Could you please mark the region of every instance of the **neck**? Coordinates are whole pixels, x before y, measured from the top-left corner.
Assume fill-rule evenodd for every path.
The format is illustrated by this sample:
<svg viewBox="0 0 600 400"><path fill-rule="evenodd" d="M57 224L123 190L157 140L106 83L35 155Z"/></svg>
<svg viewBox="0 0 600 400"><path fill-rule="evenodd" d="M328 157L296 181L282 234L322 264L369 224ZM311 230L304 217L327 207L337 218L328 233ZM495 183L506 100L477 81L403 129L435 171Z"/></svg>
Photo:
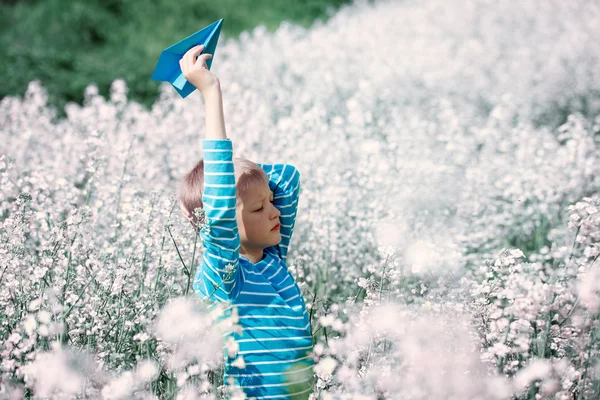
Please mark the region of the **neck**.
<svg viewBox="0 0 600 400"><path fill-rule="evenodd" d="M241 249L240 254L248 259L251 263L255 264L262 260L264 257L263 249L249 250L245 250Z"/></svg>

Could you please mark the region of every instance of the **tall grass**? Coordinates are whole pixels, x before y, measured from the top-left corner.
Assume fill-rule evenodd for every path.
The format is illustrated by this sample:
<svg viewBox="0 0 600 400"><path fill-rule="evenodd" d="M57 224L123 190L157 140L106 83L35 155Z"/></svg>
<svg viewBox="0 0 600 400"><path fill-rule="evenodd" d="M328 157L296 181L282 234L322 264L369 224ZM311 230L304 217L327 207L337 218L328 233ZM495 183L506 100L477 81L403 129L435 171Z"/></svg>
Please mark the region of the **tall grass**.
<svg viewBox="0 0 600 400"><path fill-rule="evenodd" d="M260 27L223 43L213 68L222 81L227 129L238 155L260 162L294 164L303 174L297 222L288 261L308 303L314 337L317 380L314 397L344 399L594 399L600 395L600 285L600 165L598 45L593 39L600 15L597 3L586 1L554 3L475 0L356 3L309 30L286 24L273 34ZM222 364L220 311L200 303L189 288L190 277L200 261L202 247L191 227L178 212L174 196L176 182L201 157L200 144L204 129L203 105L197 92L183 101L166 85L150 112L127 98L127 84L117 79L107 100L91 85L86 89L84 106L68 105L65 119L58 120L38 82L32 82L24 98L5 98L0 104L0 239L0 307L3 396L42 398L203 398L242 395L236 388L221 385ZM229 341L224 351L235 357L237 344ZM235 315L222 323L236 324Z"/></svg>

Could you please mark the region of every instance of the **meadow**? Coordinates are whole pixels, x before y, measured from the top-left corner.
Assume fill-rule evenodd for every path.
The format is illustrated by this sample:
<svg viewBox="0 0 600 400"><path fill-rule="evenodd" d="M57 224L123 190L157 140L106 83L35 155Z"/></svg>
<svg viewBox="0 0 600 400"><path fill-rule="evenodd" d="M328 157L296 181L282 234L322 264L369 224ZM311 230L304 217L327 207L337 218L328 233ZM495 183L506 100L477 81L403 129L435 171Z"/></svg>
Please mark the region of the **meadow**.
<svg viewBox="0 0 600 400"><path fill-rule="evenodd" d="M315 399L491 400L596 399L600 396L600 48L600 6L596 1L417 0L411 1L356 1L309 30L286 22L272 34L263 25L220 42L212 68L221 81L227 130L238 156L258 162L292 164L301 172L302 190L288 262L309 306L315 346ZM215 323L221 309L210 310L194 295L191 285L203 245L181 213L174 194L178 182L201 156L205 109L199 92L182 99L166 84L150 110L127 97L127 82L117 79L105 99L94 84L87 87L83 105L69 103L60 119L41 83L32 80L24 97L5 97L0 103L0 302L1 398L186 399L242 398L240 391L222 385L221 325ZM228 350L235 355L236 343L228 343Z"/></svg>

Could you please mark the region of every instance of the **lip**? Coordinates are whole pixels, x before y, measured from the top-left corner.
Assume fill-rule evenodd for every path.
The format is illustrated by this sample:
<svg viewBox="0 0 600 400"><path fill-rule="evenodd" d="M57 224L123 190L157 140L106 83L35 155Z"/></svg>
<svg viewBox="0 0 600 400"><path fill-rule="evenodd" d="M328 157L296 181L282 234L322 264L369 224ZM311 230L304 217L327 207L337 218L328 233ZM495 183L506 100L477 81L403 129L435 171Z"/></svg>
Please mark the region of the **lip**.
<svg viewBox="0 0 600 400"><path fill-rule="evenodd" d="M273 228L272 227L271 231L278 230L279 230L280 226L280 224L278 224Z"/></svg>

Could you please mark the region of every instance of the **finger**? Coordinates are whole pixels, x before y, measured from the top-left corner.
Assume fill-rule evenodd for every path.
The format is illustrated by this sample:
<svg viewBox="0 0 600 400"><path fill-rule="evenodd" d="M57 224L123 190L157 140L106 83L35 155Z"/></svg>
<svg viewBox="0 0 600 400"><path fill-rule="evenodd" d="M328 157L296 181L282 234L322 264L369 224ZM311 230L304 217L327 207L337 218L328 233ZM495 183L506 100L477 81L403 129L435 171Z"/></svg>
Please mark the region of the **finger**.
<svg viewBox="0 0 600 400"><path fill-rule="evenodd" d="M210 54L201 54L197 59L195 63L195 65L197 65L202 66L207 68L206 61L211 58L212 58L212 55Z"/></svg>
<svg viewBox="0 0 600 400"><path fill-rule="evenodd" d="M182 64L184 69L189 70L190 65L189 60L190 53L191 49L184 54L184 55L182 59Z"/></svg>
<svg viewBox="0 0 600 400"><path fill-rule="evenodd" d="M185 67L189 69L193 66L197 56L204 50L204 45L199 45L193 47L187 51L184 55L183 60Z"/></svg>
<svg viewBox="0 0 600 400"><path fill-rule="evenodd" d="M192 52L191 57L192 60L195 61L199 54L200 55L204 49L204 45L200 45L196 47L196 49Z"/></svg>
<svg viewBox="0 0 600 400"><path fill-rule="evenodd" d="M183 58L190 57L194 52L196 57L204 48L204 45L202 44L191 47L189 50L187 50L183 57Z"/></svg>

